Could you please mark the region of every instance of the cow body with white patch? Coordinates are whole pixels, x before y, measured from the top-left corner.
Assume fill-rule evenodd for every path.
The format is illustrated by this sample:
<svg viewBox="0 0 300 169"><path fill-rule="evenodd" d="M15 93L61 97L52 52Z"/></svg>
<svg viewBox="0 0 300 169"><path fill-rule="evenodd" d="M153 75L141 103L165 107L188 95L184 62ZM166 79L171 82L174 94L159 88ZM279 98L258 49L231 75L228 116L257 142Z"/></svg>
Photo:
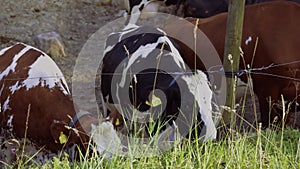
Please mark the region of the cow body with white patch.
<svg viewBox="0 0 300 169"><path fill-rule="evenodd" d="M267 126L273 121L276 116L282 117L282 111L277 106L273 106L271 114L269 116L269 109L275 102L281 105L281 94L285 101L300 101L299 94L299 76L300 65L299 61L300 55L299 47L300 41L300 33L299 29L300 23L300 5L296 3L284 1L262 3L246 7L245 12L242 36L242 41L241 48L244 56L240 58L240 70L250 69L250 74L253 81L253 88L258 97L261 111L261 118L263 126ZM227 17L227 13L223 13L210 18L197 20L197 18L188 18L187 20L193 24L180 21L167 24L164 29L170 36L177 37L177 41L184 53L183 57L188 65L194 65L194 51L183 45L195 40L193 32L196 24L200 30L204 32L218 52L221 61L223 61L224 48ZM200 59L210 59L210 52L204 49L205 44L197 43L197 50L202 52L197 61L197 69L205 70ZM247 78L245 74L241 77L244 82L247 82ZM197 37L197 41L201 41L201 37ZM271 104L269 101L271 96Z"/></svg>
<svg viewBox="0 0 300 169"><path fill-rule="evenodd" d="M69 89L62 73L53 60L49 56L37 49L21 43L17 44L0 51L0 101L1 105L0 122L1 132L5 133L10 132L15 138L27 138L40 147L44 147L52 152L56 152L63 149L63 147L70 147L75 144L79 146L83 153L88 145L90 138L89 134L99 131L100 126L105 127L105 123L100 123L98 119L91 116L91 114L76 109L73 103ZM58 138L63 135L68 137L67 142L62 141ZM104 150L98 149L101 153ZM113 139L119 139L117 137Z"/></svg>
<svg viewBox="0 0 300 169"><path fill-rule="evenodd" d="M216 138L216 130L214 122L213 124L211 101L212 93L208 85L206 75L202 72L197 72L189 71L183 60L175 42L170 38L160 29L149 26L145 26L127 25L122 31L111 34L108 38L105 51L101 73L101 90L106 106L110 109L110 113L120 112L126 120L133 120L135 115L137 116L137 123L147 123L153 120L163 126L167 124L171 126L181 113L187 118L194 118L198 115L198 122L202 121L206 127L206 133L205 140ZM191 124L177 124L180 130ZM155 105L154 100L158 101ZM198 127L202 129L203 125ZM197 103L195 107L193 103Z"/></svg>

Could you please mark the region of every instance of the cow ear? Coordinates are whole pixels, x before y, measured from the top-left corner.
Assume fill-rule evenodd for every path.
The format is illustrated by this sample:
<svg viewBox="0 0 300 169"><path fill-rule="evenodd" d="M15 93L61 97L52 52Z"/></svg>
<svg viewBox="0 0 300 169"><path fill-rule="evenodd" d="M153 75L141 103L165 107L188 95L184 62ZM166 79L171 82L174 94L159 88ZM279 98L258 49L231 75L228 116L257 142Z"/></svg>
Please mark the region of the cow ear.
<svg viewBox="0 0 300 169"><path fill-rule="evenodd" d="M56 141L54 142L63 144L65 143L64 138L65 137L67 136L69 132L68 131L65 127L66 124L62 122L58 121L53 121L51 125L50 126L50 132L52 136L52 138Z"/></svg>

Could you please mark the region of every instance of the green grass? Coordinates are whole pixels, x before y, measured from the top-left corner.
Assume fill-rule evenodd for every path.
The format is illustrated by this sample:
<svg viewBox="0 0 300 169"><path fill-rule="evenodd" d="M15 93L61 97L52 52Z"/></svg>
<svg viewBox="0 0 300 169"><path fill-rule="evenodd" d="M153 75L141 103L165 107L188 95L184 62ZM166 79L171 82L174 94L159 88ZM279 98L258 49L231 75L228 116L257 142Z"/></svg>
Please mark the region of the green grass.
<svg viewBox="0 0 300 169"><path fill-rule="evenodd" d="M226 137L220 140L206 143L201 145L194 141L184 140L166 152L150 157L145 157L135 158L127 156L114 156L110 159L106 159L101 156L94 154L89 158L83 158L76 162L70 162L65 155L59 158L55 158L52 160L41 166L36 164L30 166L18 165L22 168L33 168L38 169L42 168L61 169L76 168L80 169L85 168L165 168L221 168L240 168L244 169L263 168L285 168L287 169L300 168L300 132L294 129L274 130L266 129L268 130L258 131L255 133L246 133L242 135L237 133L231 133Z"/></svg>

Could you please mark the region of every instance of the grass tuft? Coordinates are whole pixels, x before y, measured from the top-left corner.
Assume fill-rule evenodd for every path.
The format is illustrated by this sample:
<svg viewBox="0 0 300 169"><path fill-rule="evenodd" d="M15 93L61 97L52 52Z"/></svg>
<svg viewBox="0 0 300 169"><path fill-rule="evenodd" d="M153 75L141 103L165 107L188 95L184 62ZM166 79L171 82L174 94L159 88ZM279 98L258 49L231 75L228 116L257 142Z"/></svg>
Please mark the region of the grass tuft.
<svg viewBox="0 0 300 169"><path fill-rule="evenodd" d="M219 141L210 141L204 144L199 144L195 141L185 139L165 152L154 156L142 156L139 158L135 158L127 156L114 156L110 159L106 159L102 156L94 153L91 158L82 158L78 161L73 162L69 161L65 153L63 157L55 158L43 165L39 165L34 163L30 166L18 166L21 168L45 168L64 169L73 168L77 169L92 168L171 168L252 168L300 168L299 151L300 153L300 131L293 129L287 128L283 131L270 129L264 130L259 130L255 133L234 134L234 136L226 137Z"/></svg>

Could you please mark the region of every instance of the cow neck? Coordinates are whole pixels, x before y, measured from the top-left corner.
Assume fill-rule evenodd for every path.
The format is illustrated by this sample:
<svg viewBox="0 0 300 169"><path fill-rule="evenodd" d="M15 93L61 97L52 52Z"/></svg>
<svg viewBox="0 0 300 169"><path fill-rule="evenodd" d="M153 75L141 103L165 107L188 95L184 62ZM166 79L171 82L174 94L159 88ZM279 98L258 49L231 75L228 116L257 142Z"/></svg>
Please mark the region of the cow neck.
<svg viewBox="0 0 300 169"><path fill-rule="evenodd" d="M72 128L74 128L77 121L79 121L79 119L83 116L87 115L91 115L91 113L88 113L90 112L80 110L77 114L76 112L76 114L71 120L68 126Z"/></svg>
<svg viewBox="0 0 300 169"><path fill-rule="evenodd" d="M85 150L87 150L87 144L85 144L89 142L90 137L88 133L91 129L91 125L89 124L93 123L94 124L96 119L90 116L92 114L88 112L80 110L71 120L68 126L71 128L76 128L77 132L78 131L77 135L79 139L80 142L79 145L81 147ZM84 121L80 122L79 124L80 117ZM72 147L67 147L67 149L72 149ZM78 124L76 125L77 122Z"/></svg>

